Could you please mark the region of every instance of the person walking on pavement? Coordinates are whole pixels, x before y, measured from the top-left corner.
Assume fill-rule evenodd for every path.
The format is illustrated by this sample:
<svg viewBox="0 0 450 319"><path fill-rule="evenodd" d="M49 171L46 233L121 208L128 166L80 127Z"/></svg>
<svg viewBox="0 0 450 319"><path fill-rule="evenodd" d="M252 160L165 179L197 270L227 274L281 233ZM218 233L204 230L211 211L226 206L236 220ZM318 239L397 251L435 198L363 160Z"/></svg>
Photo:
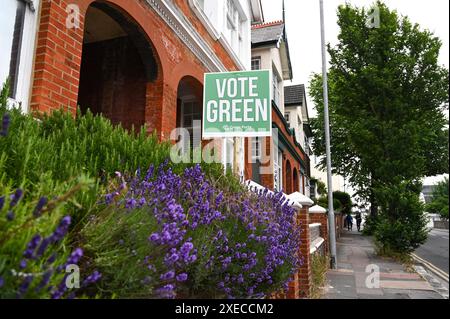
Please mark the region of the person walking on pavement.
<svg viewBox="0 0 450 319"><path fill-rule="evenodd" d="M353 216L352 218L351 214L348 214L346 218L347 222L347 227L348 231L352 231L353 227Z"/></svg>
<svg viewBox="0 0 450 319"><path fill-rule="evenodd" d="M361 225L362 219L361 214L362 213L358 212L355 217L357 225L357 229L359 233L361 230Z"/></svg>

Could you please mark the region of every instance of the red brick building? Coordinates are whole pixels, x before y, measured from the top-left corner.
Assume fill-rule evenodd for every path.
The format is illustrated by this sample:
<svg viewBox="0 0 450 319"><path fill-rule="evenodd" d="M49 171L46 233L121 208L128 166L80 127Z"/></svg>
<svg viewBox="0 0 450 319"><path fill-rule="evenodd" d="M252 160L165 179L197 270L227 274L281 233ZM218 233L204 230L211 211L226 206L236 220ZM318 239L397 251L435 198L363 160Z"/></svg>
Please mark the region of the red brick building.
<svg viewBox="0 0 450 319"><path fill-rule="evenodd" d="M260 0L223 0L217 1L183 0L6 0L6 9L0 16L10 28L2 31L2 43L6 43L0 66L0 82L10 76L13 100L21 103L24 111L47 112L63 108L75 115L77 107L105 115L115 124L120 124L126 128L138 128L145 124L150 132L156 131L161 139L168 139L175 128L186 128L190 133L197 128L202 115L203 75L207 72L219 72L250 69L255 66L255 54L261 53L260 67L272 70L274 77L273 126L279 133L276 138L257 141L238 139L225 139L221 142L222 163L227 163L244 178L289 193L300 190L310 161L285 117L283 80L293 79L286 33L283 23L262 24L264 18ZM266 144L269 161L265 163L245 163L257 157L251 143ZM268 172L259 173L259 166L268 166ZM276 140L280 141L272 154L270 150Z"/></svg>
<svg viewBox="0 0 450 319"><path fill-rule="evenodd" d="M0 55L0 81L4 82L7 76L11 81L11 103L21 103L25 112L48 112L62 108L75 115L78 106L84 113L88 109L106 116L114 123L129 129L147 125L149 133L156 132L162 140L169 139L174 129L182 127L191 132L198 128L202 115L204 73L257 69L272 70L272 102L273 134L271 138L245 139L223 139L221 150L224 166L236 163L239 167L234 168L243 178L272 189L282 190L288 194L299 192L309 195L308 186L309 173L308 118L304 87L299 85L285 90L284 81L292 80L293 75L285 26L283 22L265 23L260 0L26 0L4 0L5 6L0 13L0 17L6 26L0 33L2 48ZM308 210L306 204L298 215L303 232L301 252L306 257L304 266L294 278L291 297L308 296L311 272L309 261L310 246ZM301 118L302 125L295 124L296 118Z"/></svg>

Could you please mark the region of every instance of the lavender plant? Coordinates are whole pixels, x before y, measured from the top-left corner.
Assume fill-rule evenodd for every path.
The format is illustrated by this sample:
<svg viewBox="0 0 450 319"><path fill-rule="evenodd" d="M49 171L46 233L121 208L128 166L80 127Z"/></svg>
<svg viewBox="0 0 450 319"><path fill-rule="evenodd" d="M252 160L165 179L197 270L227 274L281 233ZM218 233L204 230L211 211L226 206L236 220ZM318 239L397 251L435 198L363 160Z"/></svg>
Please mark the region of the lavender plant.
<svg viewBox="0 0 450 319"><path fill-rule="evenodd" d="M85 278L78 291L69 289L66 282L70 274L66 272L69 265L78 267L84 252L81 248L74 249L72 253L68 254L70 247L67 240L69 230L72 220L70 216L66 216L60 219L53 230L49 231L48 223L53 226L58 219L59 212L58 206L63 205L66 197L72 194L80 187L76 187L63 196L50 201L45 197L41 197L37 202L32 210L30 200L25 197L22 189L18 189L9 196L0 196L0 298L73 298L83 293L88 286L98 281L101 277L100 273L94 272Z"/></svg>
<svg viewBox="0 0 450 319"><path fill-rule="evenodd" d="M133 178L124 178L119 173L119 186L105 197L105 208L98 216L93 216L82 232L86 240L86 248L94 263L106 277L101 286L104 293L125 298L141 297L148 298L261 298L286 287L301 260L298 251L300 240L299 230L294 221L295 210L287 204L281 193L272 195L266 190L257 194L246 192L227 192L207 180L199 166L187 169L179 176L162 165L156 171L152 166L142 177L139 169Z"/></svg>

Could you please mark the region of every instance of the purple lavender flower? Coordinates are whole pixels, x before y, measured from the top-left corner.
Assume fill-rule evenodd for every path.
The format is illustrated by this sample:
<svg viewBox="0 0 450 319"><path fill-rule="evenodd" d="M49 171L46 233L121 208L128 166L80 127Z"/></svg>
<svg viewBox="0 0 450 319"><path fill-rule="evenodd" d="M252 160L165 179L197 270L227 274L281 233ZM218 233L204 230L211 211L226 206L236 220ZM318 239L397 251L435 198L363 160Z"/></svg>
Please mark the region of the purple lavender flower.
<svg viewBox="0 0 450 319"><path fill-rule="evenodd" d="M42 278L40 282L36 288L36 292L39 292L47 286L53 273L53 270L47 270L42 277Z"/></svg>
<svg viewBox="0 0 450 319"><path fill-rule="evenodd" d="M25 295L28 290L30 285L34 278L32 275L27 275L23 280L18 289L17 298L21 298Z"/></svg>
<svg viewBox="0 0 450 319"><path fill-rule="evenodd" d="M27 247L25 251L24 252L23 256L28 259L31 259L35 250L41 241L42 239L42 237L38 234L34 236L33 237L27 245Z"/></svg>
<svg viewBox="0 0 450 319"><path fill-rule="evenodd" d="M7 136L11 120L11 116L7 113L6 112L3 116L2 123L2 130L0 132L0 136L4 136L3 137Z"/></svg>
<svg viewBox="0 0 450 319"><path fill-rule="evenodd" d="M220 290L229 298L265 295L277 276L278 269L283 265L289 264L291 274L299 264L298 250L300 239L298 228L294 220L295 210L286 204L282 193L270 194L265 190L253 195L245 192L226 195L212 184L208 182L199 165L186 169L183 175L176 175L169 169L165 169L166 165L161 165L155 173L151 167L143 180L139 175L127 182L127 195L120 191L113 194L121 195L114 204L122 208L131 208L145 206L156 220L158 226L148 238L152 245L162 252L162 257L157 257L150 270L154 273L162 274L160 280L182 282L187 269L204 269L221 273L215 284L224 283ZM160 297L173 298L176 294L176 286L167 285L156 290ZM197 238L188 238L191 233L198 232L212 237L205 238L199 243ZM237 242L235 234L243 234L247 242ZM186 267L199 261L204 263L195 266L191 268ZM205 233L203 229L215 229ZM278 282L278 287L286 282ZM200 249L194 249L198 243ZM287 282L291 277L285 276Z"/></svg>
<svg viewBox="0 0 450 319"><path fill-rule="evenodd" d="M1 289L4 285L4 281L3 277L0 276L0 287Z"/></svg>
<svg viewBox="0 0 450 319"><path fill-rule="evenodd" d="M83 251L81 248L77 248L72 253L67 260L66 265L78 264L79 261L83 255Z"/></svg>
<svg viewBox="0 0 450 319"><path fill-rule="evenodd" d="M172 284L168 284L170 285L165 285L164 287L157 289L157 293L159 294L161 298L168 299L174 299L176 294L175 293L175 286Z"/></svg>
<svg viewBox="0 0 450 319"><path fill-rule="evenodd" d="M185 273L181 273L183 274L180 274L176 276L176 280L179 282L183 282L187 281L188 277L189 276Z"/></svg>
<svg viewBox="0 0 450 319"><path fill-rule="evenodd" d="M49 246L52 242L51 238L44 238L38 248L36 253L36 257L41 257L45 252Z"/></svg>
<svg viewBox="0 0 450 319"><path fill-rule="evenodd" d="M162 275L161 276L161 280L164 280L165 281L173 279L175 277L175 273L174 271L170 271Z"/></svg>
<svg viewBox="0 0 450 319"><path fill-rule="evenodd" d="M5 196L1 196L0 199L0 212L3 208L5 203Z"/></svg>
<svg viewBox="0 0 450 319"><path fill-rule="evenodd" d="M101 279L102 276L100 272L96 271L95 271L84 280L83 285L84 287L88 285L93 284L97 282Z"/></svg>
<svg viewBox="0 0 450 319"><path fill-rule="evenodd" d="M13 211L8 211L7 215L6 216L7 220L9 221L13 221L15 219L15 215Z"/></svg>
<svg viewBox="0 0 450 319"><path fill-rule="evenodd" d="M57 257L55 253L54 253L47 259L46 264L48 265L53 264L55 262L56 258Z"/></svg>
<svg viewBox="0 0 450 319"><path fill-rule="evenodd" d="M69 216L65 216L60 222L60 223L57 228L54 232L50 237L51 241L56 243L57 242L61 241L64 238L68 231L69 227L71 223L71 217Z"/></svg>
<svg viewBox="0 0 450 319"><path fill-rule="evenodd" d="M21 260L20 265L19 263L19 268L22 270L26 268L27 266L27 260L23 259L25 260Z"/></svg>
<svg viewBox="0 0 450 319"><path fill-rule="evenodd" d="M21 198L23 194L23 190L19 188L18 188L13 195L11 195L10 209L11 208L12 208L17 205L17 204Z"/></svg>
<svg viewBox="0 0 450 319"><path fill-rule="evenodd" d="M44 207L47 203L48 201L47 197L41 197L38 202L33 212L33 216L35 217L39 217L41 214L41 212Z"/></svg>

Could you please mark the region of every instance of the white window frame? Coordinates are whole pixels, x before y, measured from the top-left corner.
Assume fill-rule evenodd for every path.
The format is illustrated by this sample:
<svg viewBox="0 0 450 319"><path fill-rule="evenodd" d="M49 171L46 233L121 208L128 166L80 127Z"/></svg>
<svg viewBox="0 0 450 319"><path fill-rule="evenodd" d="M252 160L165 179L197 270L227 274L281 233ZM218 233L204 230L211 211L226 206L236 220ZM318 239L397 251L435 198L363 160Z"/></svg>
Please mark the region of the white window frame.
<svg viewBox="0 0 450 319"><path fill-rule="evenodd" d="M257 56L259 57L252 57L251 62L251 69L254 70L261 70L261 57ZM256 64L258 64L258 68L254 68L255 63Z"/></svg>
<svg viewBox="0 0 450 319"><path fill-rule="evenodd" d="M273 94L272 92L273 98L273 100L279 109L281 108L280 101L280 87L279 89L280 83L280 78L275 68L273 68L272 84L272 88Z"/></svg>
<svg viewBox="0 0 450 319"><path fill-rule="evenodd" d="M36 39L38 31L39 9L41 0L23 1L25 0L16 0L19 1L25 2L26 7L21 39L19 61L16 83L16 93L14 98L9 98L8 101L10 107L17 107L20 105L23 112L28 113L29 111L29 104L31 96L32 83L33 79L33 69Z"/></svg>
<svg viewBox="0 0 450 319"><path fill-rule="evenodd" d="M182 147L182 151L185 155L191 149L194 150L196 146L197 148L199 145L195 145L197 141L194 140L195 136L193 131L197 130L201 131L201 125L197 127L194 124L196 120L193 117L192 120L191 126L187 127L185 126L184 121L186 116L193 116L196 112L192 112L188 114L185 111L185 106L188 104L192 104L193 109L196 105L201 103L194 97L189 97L181 100L181 108L180 112L181 118L181 122L180 124L182 128L188 130L190 135L189 138L189 143L190 149L186 149L188 148L187 147L186 143L183 143ZM200 122L201 120L201 110L200 112ZM200 138L200 146L201 146L201 140Z"/></svg>
<svg viewBox="0 0 450 319"><path fill-rule="evenodd" d="M252 139L251 137L252 145L252 149L251 147L252 153L252 160L254 163L258 160L261 160L262 156L262 138L258 137L253 137Z"/></svg>
<svg viewBox="0 0 450 319"><path fill-rule="evenodd" d="M234 138L224 138L223 140L223 144L222 151L223 149L222 156L222 162L224 167L224 171L226 174L228 170L234 171L234 161L235 163L234 156L234 145L235 143Z"/></svg>
<svg viewBox="0 0 450 319"><path fill-rule="evenodd" d="M190 6L195 14L206 28L208 32L215 41L219 41L224 47L236 64L240 70L246 70L250 68L249 57L246 56L250 54L250 45L247 46L247 42L250 36L250 19L238 0L234 0L234 4L235 4L239 14L239 19L242 25L243 39L240 48L236 48L236 43L233 47L231 35L226 34L230 31L227 26L227 11L226 7L227 5L226 1L220 0L222 1L215 0L219 13L211 19L210 18L204 8L208 6L204 6L197 0L188 0ZM226 71L223 66L219 69L222 71ZM204 0L210 2L214 2L214 0Z"/></svg>
<svg viewBox="0 0 450 319"><path fill-rule="evenodd" d="M305 189L304 178L304 174L300 172L300 173L299 177L300 175L299 181L300 179L300 193L305 194Z"/></svg>
<svg viewBox="0 0 450 319"><path fill-rule="evenodd" d="M283 162L282 153L278 148L274 153L274 189L277 191L281 191L283 188Z"/></svg>

